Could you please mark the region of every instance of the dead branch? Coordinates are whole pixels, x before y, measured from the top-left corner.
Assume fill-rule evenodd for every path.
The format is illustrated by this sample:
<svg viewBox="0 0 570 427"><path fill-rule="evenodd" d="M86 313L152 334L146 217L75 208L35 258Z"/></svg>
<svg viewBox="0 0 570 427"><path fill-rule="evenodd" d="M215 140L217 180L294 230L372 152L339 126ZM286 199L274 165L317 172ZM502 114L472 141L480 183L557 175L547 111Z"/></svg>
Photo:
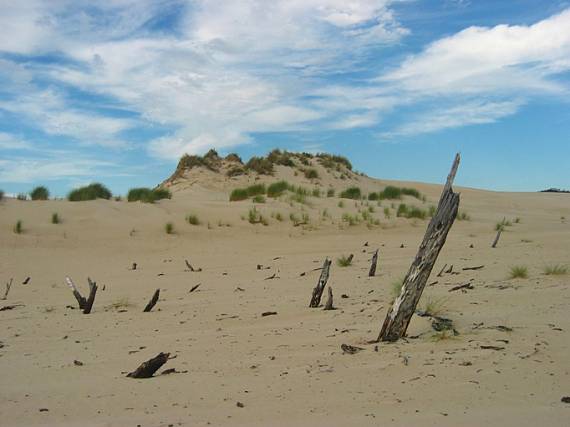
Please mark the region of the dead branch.
<svg viewBox="0 0 570 427"><path fill-rule="evenodd" d="M375 274L377 266L378 256L379 250L377 249L374 253L373 258L372 256L371 264L368 276L371 277L375 276Z"/></svg>
<svg viewBox="0 0 570 427"><path fill-rule="evenodd" d="M84 309L86 305L87 301L80 293L72 280L69 276L66 276L65 280L68 285L72 290L73 294L77 301L79 306L79 309Z"/></svg>
<svg viewBox="0 0 570 427"><path fill-rule="evenodd" d="M6 283L6 288L4 296L3 295L2 300L6 300L12 284L13 280L13 278L11 278L9 282Z"/></svg>
<svg viewBox="0 0 570 427"><path fill-rule="evenodd" d="M197 290L201 284L202 283L198 283L198 284L193 286L190 290L189 293L191 293Z"/></svg>
<svg viewBox="0 0 570 427"><path fill-rule="evenodd" d="M313 290L312 296L309 307L314 308L318 307L320 303L324 289L328 281L329 276L330 268L332 261L326 258L324 262L319 280L317 284Z"/></svg>
<svg viewBox="0 0 570 427"><path fill-rule="evenodd" d="M475 270L479 270L485 267L483 266L485 265L479 265L481 266L469 267L465 267L461 269L464 271Z"/></svg>
<svg viewBox="0 0 570 427"><path fill-rule="evenodd" d="M156 356L143 363L134 371L128 374L127 373L127 377L134 378L148 378L152 377L157 370L168 361L170 354L161 352Z"/></svg>
<svg viewBox="0 0 570 427"><path fill-rule="evenodd" d="M146 306L143 311L144 312L150 312L154 306L155 306L158 301L160 293L160 289L156 289L151 299Z"/></svg>
<svg viewBox="0 0 570 427"><path fill-rule="evenodd" d="M497 232L497 234L491 247L494 248L496 248L497 245L501 234L503 230L503 227L500 227Z"/></svg>
<svg viewBox="0 0 570 427"><path fill-rule="evenodd" d="M86 301L85 306L83 310L83 314L89 314L91 311L94 301L96 293L98 288L97 287L96 282L92 281L88 276L89 291L89 295L87 300Z"/></svg>
<svg viewBox="0 0 570 427"><path fill-rule="evenodd" d="M333 293L332 288L330 285L328 288L328 298L324 308L324 310L334 310L333 301Z"/></svg>

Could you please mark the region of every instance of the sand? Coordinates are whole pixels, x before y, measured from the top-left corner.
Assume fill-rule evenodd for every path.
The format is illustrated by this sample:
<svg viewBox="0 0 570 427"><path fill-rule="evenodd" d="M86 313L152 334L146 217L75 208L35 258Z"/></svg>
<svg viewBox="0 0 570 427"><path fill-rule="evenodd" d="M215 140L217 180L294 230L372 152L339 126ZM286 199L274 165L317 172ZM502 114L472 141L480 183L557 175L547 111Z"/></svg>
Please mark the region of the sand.
<svg viewBox="0 0 570 427"><path fill-rule="evenodd" d="M210 172L201 172L202 178L174 188L174 199L147 204L100 200L87 202L5 200L0 203L0 297L9 278L15 282L1 306L18 305L11 310L0 311L0 425L5 426L61 425L66 426L269 426L411 426L502 426L569 425L570 405L560 399L570 394L568 355L570 350L570 275L544 275L544 265L570 264L570 198L566 194L503 193L457 188L461 193L461 208L472 220L456 221L435 267L419 307L436 300L443 315L453 320L459 336L441 336L432 330L430 319L414 316L406 339L395 343L369 344L377 336L392 298L392 283L406 274L429 221L384 217L382 210L390 201L374 209L381 226L339 226L342 212L356 213L355 201L345 200L345 208L338 208L338 198L311 199L312 206L301 207L312 217L310 226L292 227L288 213L302 209L274 199L258 207L269 219L269 226L242 221L252 202L227 202L228 180L208 178ZM336 311L307 308L323 259L354 253L354 265L342 268L333 263L329 283L334 291ZM147 379L127 379L126 374L161 351L174 357L160 369L174 368L179 372ZM89 275L100 286L91 315L82 315L64 279L68 274L85 294ZM395 183L417 188L429 198L425 205L408 197L406 202L424 206L436 203L442 186L413 183ZM495 236L494 225L503 218L521 220L506 229L496 249L489 248ZM378 275L367 277L371 252L380 248ZM159 302L151 313L141 313L156 288L162 289ZM508 279L512 265L528 266L527 279ZM359 185L368 191L387 183L358 176ZM203 224L194 227L183 220L188 213L197 214ZM365 349L353 355L342 353L341 343ZM472 280L473 290L449 292L452 287ZM332 180L320 185L339 189L351 184ZM445 264L453 264L453 274L436 275ZM25 232L17 235L11 229L20 218ZM172 221L176 234L166 235L163 224ZM278 210L286 219L282 224L269 216ZM51 213L58 212L63 223L50 224ZM202 272L186 272L185 258ZM332 219L316 220L326 207ZM462 268L482 265L481 269L463 272ZM278 314L263 317L268 310Z"/></svg>

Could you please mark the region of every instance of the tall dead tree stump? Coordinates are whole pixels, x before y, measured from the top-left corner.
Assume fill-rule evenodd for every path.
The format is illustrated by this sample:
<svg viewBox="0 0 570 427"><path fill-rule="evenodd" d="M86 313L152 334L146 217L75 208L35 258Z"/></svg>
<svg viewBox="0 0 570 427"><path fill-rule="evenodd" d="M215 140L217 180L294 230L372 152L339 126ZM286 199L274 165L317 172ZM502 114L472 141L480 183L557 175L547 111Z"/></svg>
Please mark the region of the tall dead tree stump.
<svg viewBox="0 0 570 427"><path fill-rule="evenodd" d="M377 341L395 341L404 336L416 308L433 267L444 244L448 233L457 215L460 198L459 194L453 192L452 186L460 161L460 157L458 153L455 158L439 201L437 209L428 226L425 235L414 260L404 280L400 293L389 310L383 324Z"/></svg>
<svg viewBox="0 0 570 427"><path fill-rule="evenodd" d="M311 299L309 307L314 308L319 307L320 303L324 290L328 281L331 263L332 261L326 258L323 265L319 279L317 284L313 290Z"/></svg>
<svg viewBox="0 0 570 427"><path fill-rule="evenodd" d="M374 277L376 272L378 257L379 250L377 249L374 254L372 258L371 264L368 276L370 277Z"/></svg>

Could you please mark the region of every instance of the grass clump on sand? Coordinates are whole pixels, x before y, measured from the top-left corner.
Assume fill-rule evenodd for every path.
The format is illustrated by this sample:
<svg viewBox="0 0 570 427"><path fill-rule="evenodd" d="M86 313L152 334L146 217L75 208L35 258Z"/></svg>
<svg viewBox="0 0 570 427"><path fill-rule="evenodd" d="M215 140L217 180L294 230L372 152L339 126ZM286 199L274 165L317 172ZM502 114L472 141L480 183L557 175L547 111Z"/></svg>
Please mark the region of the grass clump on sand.
<svg viewBox="0 0 570 427"><path fill-rule="evenodd" d="M289 184L285 181L279 181L269 185L267 188L267 196L273 198L275 198L281 196L284 192L288 190L289 186Z"/></svg>
<svg viewBox="0 0 570 427"><path fill-rule="evenodd" d="M167 222L165 225L165 230L166 234L174 234L174 226L172 222Z"/></svg>
<svg viewBox="0 0 570 427"><path fill-rule="evenodd" d="M353 264L352 263L353 256L348 256L342 255L341 257L337 258L337 265L340 267L347 267Z"/></svg>
<svg viewBox="0 0 570 427"><path fill-rule="evenodd" d="M21 220L18 220L14 226L13 229L14 233L19 234L21 234L23 231L23 224Z"/></svg>
<svg viewBox="0 0 570 427"><path fill-rule="evenodd" d="M26 201L27 199L27 194L23 193L19 193L18 195L17 193L16 199L20 201Z"/></svg>
<svg viewBox="0 0 570 427"><path fill-rule="evenodd" d="M37 186L39 187L35 187L30 193L30 196L32 200L48 200L49 198L49 190L44 186Z"/></svg>
<svg viewBox="0 0 570 427"><path fill-rule="evenodd" d="M118 299L114 302L106 306L105 305L105 310L122 310L135 307L135 304L134 304L130 302L128 297L123 297Z"/></svg>
<svg viewBox="0 0 570 427"><path fill-rule="evenodd" d="M359 187L350 187L340 193L339 197L341 198L358 200L361 199L362 195L361 190Z"/></svg>
<svg viewBox="0 0 570 427"><path fill-rule="evenodd" d="M258 157L254 156L246 163L245 168L249 170L253 170L259 174L268 175L273 175L274 171L273 163L269 159L262 157Z"/></svg>
<svg viewBox="0 0 570 427"><path fill-rule="evenodd" d="M528 270L526 266L522 266L518 265L520 266L512 266L510 269L509 277L510 279L521 278L528 278Z"/></svg>
<svg viewBox="0 0 570 427"><path fill-rule="evenodd" d="M436 300L428 298L423 310L424 313L429 316L439 316L443 314L446 310L446 305L447 299L445 298L438 299Z"/></svg>
<svg viewBox="0 0 570 427"><path fill-rule="evenodd" d="M329 188L327 191L327 197L330 198L335 196L335 189L333 188Z"/></svg>
<svg viewBox="0 0 570 427"><path fill-rule="evenodd" d="M231 192L229 200L232 201L240 201L245 200L248 198L248 194L246 189L240 188L236 188Z"/></svg>
<svg viewBox="0 0 570 427"><path fill-rule="evenodd" d="M393 281L390 289L392 298L391 303L395 302L394 301L400 294L403 283L404 278L400 278Z"/></svg>
<svg viewBox="0 0 570 427"><path fill-rule="evenodd" d="M342 218L341 216L342 221L346 223L350 226L354 226L359 224L360 220L358 216L356 215L352 215L348 213L343 213Z"/></svg>
<svg viewBox="0 0 570 427"><path fill-rule="evenodd" d="M317 170L313 168L308 168L310 169L305 169L304 172L305 178L310 179L318 179L319 177L318 171Z"/></svg>
<svg viewBox="0 0 570 427"><path fill-rule="evenodd" d="M566 275L568 272L568 267L564 265L559 264L556 264L552 265L548 265L544 267L544 274L547 275Z"/></svg>
<svg viewBox="0 0 570 427"><path fill-rule="evenodd" d="M170 199L172 196L169 190L165 189L153 189L141 187L142 188L134 188L129 190L127 197L128 202L140 201L144 203L153 203L157 200L166 199Z"/></svg>
<svg viewBox="0 0 570 427"><path fill-rule="evenodd" d="M370 193L368 196L368 200L383 200L387 199L390 200L401 199L403 195L411 196L419 200L423 200L425 199L417 189L411 188L391 186L387 186L383 191Z"/></svg>
<svg viewBox="0 0 570 427"><path fill-rule="evenodd" d="M502 230L503 231L505 230L505 226L506 227L512 226L512 223L504 218L503 219L501 222L496 223L495 228L496 231Z"/></svg>
<svg viewBox="0 0 570 427"><path fill-rule="evenodd" d="M257 195L253 197L252 200L253 203L265 203L266 201L265 197L262 195Z"/></svg>
<svg viewBox="0 0 570 427"><path fill-rule="evenodd" d="M264 195L267 191L264 184L255 184L245 188L237 188L232 191L230 195L230 201L238 201L245 200L251 197L254 197L260 195Z"/></svg>
<svg viewBox="0 0 570 427"><path fill-rule="evenodd" d="M61 222L61 220L58 214L59 213L53 213L51 217L51 223L54 224L60 224Z"/></svg>
<svg viewBox="0 0 570 427"><path fill-rule="evenodd" d="M410 207L402 202L398 207L396 216L399 217L412 218L425 219L428 215L427 211L417 207L413 206Z"/></svg>
<svg viewBox="0 0 570 427"><path fill-rule="evenodd" d="M200 225L200 221L197 215L193 214L189 214L188 216L187 214L186 220L189 224L194 225Z"/></svg>
<svg viewBox="0 0 570 427"><path fill-rule="evenodd" d="M258 224L260 223L266 226L268 225L268 221L263 217L259 211L258 212L255 206L249 210L248 213L248 222L251 224Z"/></svg>
<svg viewBox="0 0 570 427"><path fill-rule="evenodd" d="M457 220L460 221L470 221L471 219L471 218L467 213L463 211L459 211L457 215Z"/></svg>
<svg viewBox="0 0 570 427"><path fill-rule="evenodd" d="M110 199L112 195L110 191L103 185L99 183L92 183L92 184L72 190L68 195L68 201L85 201L99 199Z"/></svg>

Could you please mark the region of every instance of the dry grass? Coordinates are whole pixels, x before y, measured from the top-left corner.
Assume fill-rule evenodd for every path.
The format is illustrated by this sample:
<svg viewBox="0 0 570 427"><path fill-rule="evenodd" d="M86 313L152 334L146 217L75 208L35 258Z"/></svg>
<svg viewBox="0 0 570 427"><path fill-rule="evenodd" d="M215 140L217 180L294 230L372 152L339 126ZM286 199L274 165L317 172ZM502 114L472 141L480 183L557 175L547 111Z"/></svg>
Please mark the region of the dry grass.
<svg viewBox="0 0 570 427"><path fill-rule="evenodd" d="M510 269L509 277L510 279L521 278L528 278L528 270L526 266L523 266L520 265L516 266L512 266Z"/></svg>
<svg viewBox="0 0 570 427"><path fill-rule="evenodd" d="M554 265L549 265L545 266L543 270L545 275L566 275L568 272L568 267L564 265L560 264L552 264Z"/></svg>

